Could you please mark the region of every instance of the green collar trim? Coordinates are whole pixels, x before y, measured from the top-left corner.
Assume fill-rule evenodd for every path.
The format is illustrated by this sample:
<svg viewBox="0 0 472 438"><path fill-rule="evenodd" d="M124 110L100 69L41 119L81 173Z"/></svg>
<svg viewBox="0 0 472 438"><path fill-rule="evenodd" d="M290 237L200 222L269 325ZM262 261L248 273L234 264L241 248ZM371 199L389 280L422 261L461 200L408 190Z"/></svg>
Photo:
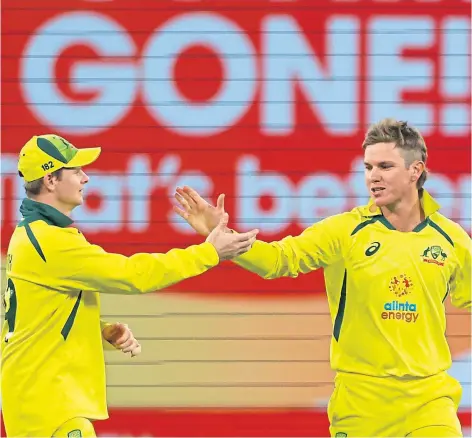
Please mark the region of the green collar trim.
<svg viewBox="0 0 472 438"><path fill-rule="evenodd" d="M49 224L63 228L70 226L74 221L59 211L55 208L47 204L35 201L25 197L20 207L20 211L24 219L20 222L19 226L39 220L42 220Z"/></svg>
<svg viewBox="0 0 472 438"><path fill-rule="evenodd" d="M426 190L422 189L419 192L420 202L425 215L426 219L415 227L412 231L417 233L424 229L428 225L430 225L430 216L437 212L440 208L439 204ZM391 223L384 217L380 208L375 205L372 199L371 199L368 204L360 208L361 214L365 217L370 219L362 223L362 228L367 225L374 223L376 219L386 227L391 230L396 230ZM361 228L356 227L353 234Z"/></svg>

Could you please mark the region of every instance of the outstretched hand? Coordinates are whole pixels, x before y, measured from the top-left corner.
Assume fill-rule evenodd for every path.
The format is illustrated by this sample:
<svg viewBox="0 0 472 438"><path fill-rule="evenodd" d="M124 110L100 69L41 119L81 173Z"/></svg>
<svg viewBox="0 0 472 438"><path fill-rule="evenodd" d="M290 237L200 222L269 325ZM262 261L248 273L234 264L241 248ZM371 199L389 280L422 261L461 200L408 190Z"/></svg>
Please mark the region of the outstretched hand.
<svg viewBox="0 0 472 438"><path fill-rule="evenodd" d="M184 186L183 188L177 187L176 192L174 196L180 206L174 206L173 210L188 223L195 231L204 236L208 236L215 227L219 224L225 213L224 204L225 194L219 194L216 206L212 205L202 198L196 190L188 186Z"/></svg>

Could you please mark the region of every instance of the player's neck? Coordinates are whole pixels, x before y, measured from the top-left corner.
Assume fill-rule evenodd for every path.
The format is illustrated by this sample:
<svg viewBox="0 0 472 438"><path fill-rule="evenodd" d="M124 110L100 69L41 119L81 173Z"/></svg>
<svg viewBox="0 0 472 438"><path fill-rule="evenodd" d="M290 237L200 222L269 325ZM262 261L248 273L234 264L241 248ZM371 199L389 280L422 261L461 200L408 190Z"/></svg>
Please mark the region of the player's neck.
<svg viewBox="0 0 472 438"><path fill-rule="evenodd" d="M67 206L60 202L52 196L49 196L49 194L42 194L32 198L35 201L43 203L48 205L54 208L70 218L71 216L72 210L73 209L68 206Z"/></svg>
<svg viewBox="0 0 472 438"><path fill-rule="evenodd" d="M383 214L396 230L404 232L410 232L423 221L425 220L425 216L421 204L418 192L417 190L409 196L403 198L394 204L386 206L381 208Z"/></svg>

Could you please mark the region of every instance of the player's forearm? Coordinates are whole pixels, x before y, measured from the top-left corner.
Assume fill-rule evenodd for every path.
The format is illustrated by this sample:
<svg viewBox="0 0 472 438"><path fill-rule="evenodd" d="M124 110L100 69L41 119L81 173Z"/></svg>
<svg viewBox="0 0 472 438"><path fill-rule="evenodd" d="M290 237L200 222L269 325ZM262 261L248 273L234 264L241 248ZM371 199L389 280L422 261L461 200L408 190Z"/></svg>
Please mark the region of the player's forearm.
<svg viewBox="0 0 472 438"><path fill-rule="evenodd" d="M61 288L65 290L78 289L103 293L120 294L137 294L148 293L159 290L184 280L201 274L219 263L219 258L214 246L206 242L199 245L195 245L184 249L174 249L166 253L139 253L128 257L118 254L108 253L98 246L92 245L84 245L71 251L71 263L62 269L63 278Z"/></svg>
<svg viewBox="0 0 472 438"><path fill-rule="evenodd" d="M164 288L189 278L202 274L219 263L219 257L213 245L209 243L205 243L192 246L185 249L174 249L165 254L153 254L155 260L151 265L151 269L142 273L139 277L138 281L139 289L143 294Z"/></svg>
<svg viewBox="0 0 472 438"><path fill-rule="evenodd" d="M260 241L256 241L250 251L232 260L236 263L236 264L251 272L255 273L265 279L273 279L286 276L295 277L298 275L298 270L294 262L293 254L290 248L280 242L273 242L269 243Z"/></svg>
<svg viewBox="0 0 472 438"><path fill-rule="evenodd" d="M124 284L124 288L120 289L118 280L115 288L109 291L112 293L148 293L165 288L184 280L201 274L219 263L219 258L213 246L209 243L204 243L183 249L174 249L164 254L138 254L134 255L128 259ZM128 281L132 287L128 288L126 284Z"/></svg>
<svg viewBox="0 0 472 438"><path fill-rule="evenodd" d="M339 261L343 256L341 243L345 235L343 230L351 228L343 225L343 215L338 215L321 221L306 229L299 236L288 236L279 241L269 242L256 241L251 250L233 260L240 266L266 279L273 279L281 277L297 277L299 273L306 273Z"/></svg>

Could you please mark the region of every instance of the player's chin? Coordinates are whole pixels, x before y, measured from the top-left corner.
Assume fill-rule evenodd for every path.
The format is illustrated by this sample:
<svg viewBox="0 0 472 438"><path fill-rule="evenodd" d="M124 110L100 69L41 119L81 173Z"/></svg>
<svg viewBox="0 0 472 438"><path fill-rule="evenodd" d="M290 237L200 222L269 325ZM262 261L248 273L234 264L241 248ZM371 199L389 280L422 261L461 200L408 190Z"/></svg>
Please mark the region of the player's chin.
<svg viewBox="0 0 472 438"><path fill-rule="evenodd" d="M391 196L390 196L383 191L378 194L373 196L372 197L373 203L378 207L383 207L391 204L392 202Z"/></svg>
<svg viewBox="0 0 472 438"><path fill-rule="evenodd" d="M77 197L77 199L75 199L75 205L78 206L83 204L84 202L84 198L82 194L80 193Z"/></svg>

